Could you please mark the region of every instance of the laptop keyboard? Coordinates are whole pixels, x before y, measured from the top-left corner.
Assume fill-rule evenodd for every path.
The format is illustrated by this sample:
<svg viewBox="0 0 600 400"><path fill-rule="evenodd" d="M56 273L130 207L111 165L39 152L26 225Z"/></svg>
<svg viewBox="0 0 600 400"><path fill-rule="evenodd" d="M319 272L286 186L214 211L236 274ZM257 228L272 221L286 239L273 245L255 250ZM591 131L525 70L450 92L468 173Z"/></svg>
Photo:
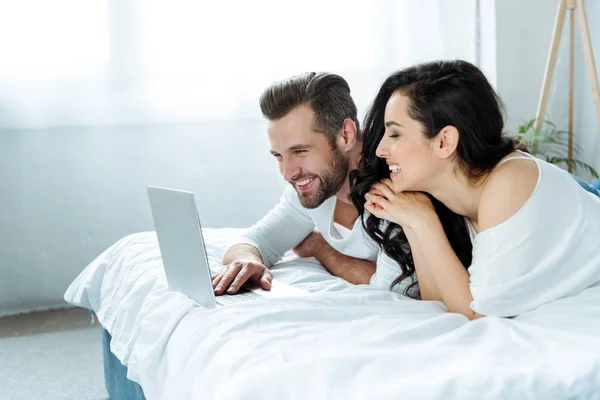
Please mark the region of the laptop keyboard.
<svg viewBox="0 0 600 400"><path fill-rule="evenodd" d="M223 306L228 305L235 304L243 302L254 299L263 298L263 297L249 290L242 288L237 294L231 295L224 294L216 297L216 303Z"/></svg>

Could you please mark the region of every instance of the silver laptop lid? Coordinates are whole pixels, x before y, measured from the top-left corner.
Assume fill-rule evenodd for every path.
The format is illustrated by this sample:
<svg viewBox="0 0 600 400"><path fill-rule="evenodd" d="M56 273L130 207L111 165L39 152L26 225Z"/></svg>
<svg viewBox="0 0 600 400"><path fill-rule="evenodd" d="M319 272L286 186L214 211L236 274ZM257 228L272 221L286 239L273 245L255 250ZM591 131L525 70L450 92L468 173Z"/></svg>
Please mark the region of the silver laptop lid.
<svg viewBox="0 0 600 400"><path fill-rule="evenodd" d="M193 193L177 190L148 186L147 189L167 281L170 288L184 294L206 308L216 308L211 276L198 213Z"/></svg>

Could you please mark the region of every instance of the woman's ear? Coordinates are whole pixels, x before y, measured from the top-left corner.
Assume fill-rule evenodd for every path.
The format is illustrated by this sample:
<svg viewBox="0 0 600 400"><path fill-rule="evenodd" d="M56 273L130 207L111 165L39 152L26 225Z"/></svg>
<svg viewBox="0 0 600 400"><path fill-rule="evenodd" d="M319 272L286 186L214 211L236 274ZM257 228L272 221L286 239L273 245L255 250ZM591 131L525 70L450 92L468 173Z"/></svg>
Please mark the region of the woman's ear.
<svg viewBox="0 0 600 400"><path fill-rule="evenodd" d="M453 157L456 152L457 147L459 142L459 133L456 127L450 125L445 127L440 131L435 140L435 146L434 150L440 159L447 159Z"/></svg>

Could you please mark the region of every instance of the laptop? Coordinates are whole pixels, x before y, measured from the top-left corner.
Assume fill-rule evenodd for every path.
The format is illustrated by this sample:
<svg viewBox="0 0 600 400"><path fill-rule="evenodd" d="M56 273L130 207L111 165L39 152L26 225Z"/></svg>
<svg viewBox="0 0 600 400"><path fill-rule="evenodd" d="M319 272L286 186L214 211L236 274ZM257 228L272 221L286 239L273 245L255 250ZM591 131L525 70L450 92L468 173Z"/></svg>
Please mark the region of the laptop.
<svg viewBox="0 0 600 400"><path fill-rule="evenodd" d="M255 299L306 296L309 292L296 288L277 280L273 280L271 289L267 291L256 285L244 285L237 294L215 296L213 289L211 273L197 208L193 193L174 189L148 186L147 190L167 282L170 289L182 293L205 308L213 308Z"/></svg>

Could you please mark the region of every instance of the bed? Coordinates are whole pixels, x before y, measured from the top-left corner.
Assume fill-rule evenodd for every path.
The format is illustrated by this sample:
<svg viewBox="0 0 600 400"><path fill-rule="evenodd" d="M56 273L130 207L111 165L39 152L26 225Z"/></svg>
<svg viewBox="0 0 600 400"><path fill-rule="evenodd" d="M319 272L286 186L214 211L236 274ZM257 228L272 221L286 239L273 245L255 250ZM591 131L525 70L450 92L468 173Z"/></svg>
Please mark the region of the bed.
<svg viewBox="0 0 600 400"><path fill-rule="evenodd" d="M416 301L395 293L362 285L355 286L331 275L313 259L299 259L289 252L273 269L274 277L312 293L309 297L251 301L231 307L209 310L200 307L183 295L169 290L166 284L155 233L146 231L123 238L90 263L68 288L64 298L71 304L92 310L104 329L106 384L112 399L281 399L332 398L507 399L600 398L600 287L592 287L575 297L565 298L513 319L489 317L470 322L462 315L447 312L441 303ZM235 241L241 231L234 229L204 229L211 268L216 271L226 248Z"/></svg>

